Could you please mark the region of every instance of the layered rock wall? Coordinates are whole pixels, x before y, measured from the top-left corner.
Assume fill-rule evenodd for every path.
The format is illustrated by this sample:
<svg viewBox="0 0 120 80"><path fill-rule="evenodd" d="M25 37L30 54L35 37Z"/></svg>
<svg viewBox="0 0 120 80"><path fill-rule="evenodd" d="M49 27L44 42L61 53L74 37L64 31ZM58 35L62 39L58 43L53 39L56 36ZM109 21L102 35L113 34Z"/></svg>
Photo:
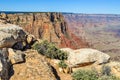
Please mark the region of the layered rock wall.
<svg viewBox="0 0 120 80"><path fill-rule="evenodd" d="M74 35L74 37L71 36L73 35L68 29L67 24L64 19L63 15L60 13L20 13L4 14L3 13L0 15L0 19L4 20L4 22L9 23L15 24L20 26L24 28L25 30L31 34L35 35L35 37L40 39L47 40L50 42L52 42L56 44L56 45L60 47L64 47L79 48L88 46L86 42L82 41L78 38L77 39Z"/></svg>

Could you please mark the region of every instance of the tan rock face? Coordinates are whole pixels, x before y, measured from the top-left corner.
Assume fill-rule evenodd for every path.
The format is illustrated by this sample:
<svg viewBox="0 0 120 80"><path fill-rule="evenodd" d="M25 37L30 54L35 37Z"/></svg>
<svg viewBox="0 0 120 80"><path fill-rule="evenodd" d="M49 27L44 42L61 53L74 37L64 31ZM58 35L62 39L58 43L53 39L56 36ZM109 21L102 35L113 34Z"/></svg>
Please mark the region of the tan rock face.
<svg viewBox="0 0 120 80"><path fill-rule="evenodd" d="M0 18L4 18L6 21L6 22L18 25L22 27L28 32L31 34L32 34L37 38L43 39L45 40L49 40L47 41L52 42L56 44L57 46L62 47L67 47L76 48L85 47L89 45L85 43L87 42L85 42L83 41L78 38L76 38L76 36L71 35L71 32L69 32L67 25L62 14L60 13L16 13L14 14L9 14L5 15L8 17L7 18L2 16L4 16L4 15L0 15L1 16ZM79 44L82 44L78 46L77 44L81 43Z"/></svg>
<svg viewBox="0 0 120 80"><path fill-rule="evenodd" d="M26 54L26 62L25 63L17 64L13 65L14 73L14 75L9 79L12 80L57 80L55 77L51 68L49 64L48 66L48 64L44 57L38 54L38 52L34 50L29 50L25 52Z"/></svg>

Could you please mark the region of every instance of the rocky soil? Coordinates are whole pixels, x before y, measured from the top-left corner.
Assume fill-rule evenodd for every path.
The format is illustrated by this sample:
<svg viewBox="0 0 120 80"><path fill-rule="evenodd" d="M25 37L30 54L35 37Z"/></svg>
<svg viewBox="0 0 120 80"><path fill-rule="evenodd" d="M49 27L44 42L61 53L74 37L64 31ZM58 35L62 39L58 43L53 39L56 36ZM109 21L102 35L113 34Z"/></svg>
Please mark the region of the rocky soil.
<svg viewBox="0 0 120 80"><path fill-rule="evenodd" d="M26 60L25 63L17 64L13 65L14 75L9 79L12 80L56 80L56 78L53 72L53 70L50 65L51 64L48 64L44 56L38 54L38 52L34 50L27 50L25 53L26 56L25 57Z"/></svg>

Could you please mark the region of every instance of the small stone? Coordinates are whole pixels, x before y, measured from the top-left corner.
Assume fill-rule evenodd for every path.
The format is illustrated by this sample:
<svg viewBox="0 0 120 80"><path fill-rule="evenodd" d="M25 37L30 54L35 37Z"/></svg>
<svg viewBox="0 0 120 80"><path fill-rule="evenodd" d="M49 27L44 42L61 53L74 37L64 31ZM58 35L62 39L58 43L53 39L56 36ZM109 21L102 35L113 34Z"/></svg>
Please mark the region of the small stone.
<svg viewBox="0 0 120 80"><path fill-rule="evenodd" d="M63 69L61 68L58 69L60 70L58 71L63 72Z"/></svg>
<svg viewBox="0 0 120 80"><path fill-rule="evenodd" d="M27 35L27 43L30 44L31 44L34 39L35 39L33 35Z"/></svg>

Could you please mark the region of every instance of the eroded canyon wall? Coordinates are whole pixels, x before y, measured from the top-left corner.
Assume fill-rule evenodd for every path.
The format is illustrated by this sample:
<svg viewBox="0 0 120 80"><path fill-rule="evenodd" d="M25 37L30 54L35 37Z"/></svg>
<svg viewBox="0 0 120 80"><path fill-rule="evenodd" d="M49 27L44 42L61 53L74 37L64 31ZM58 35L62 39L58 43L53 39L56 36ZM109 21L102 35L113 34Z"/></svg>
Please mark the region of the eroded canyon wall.
<svg viewBox="0 0 120 80"><path fill-rule="evenodd" d="M0 18L1 19L5 21L3 22L10 23L21 26L22 27L28 32L31 34L35 35L35 37L40 39L47 40L50 42L52 42L56 44L57 46L62 47L70 47L74 49L84 47L88 47L88 44L84 41L83 41L72 33L72 32L69 31L67 24L64 19L63 15L60 13L51 13L47 12L49 13L10 13L4 14L6 13L1 13Z"/></svg>

